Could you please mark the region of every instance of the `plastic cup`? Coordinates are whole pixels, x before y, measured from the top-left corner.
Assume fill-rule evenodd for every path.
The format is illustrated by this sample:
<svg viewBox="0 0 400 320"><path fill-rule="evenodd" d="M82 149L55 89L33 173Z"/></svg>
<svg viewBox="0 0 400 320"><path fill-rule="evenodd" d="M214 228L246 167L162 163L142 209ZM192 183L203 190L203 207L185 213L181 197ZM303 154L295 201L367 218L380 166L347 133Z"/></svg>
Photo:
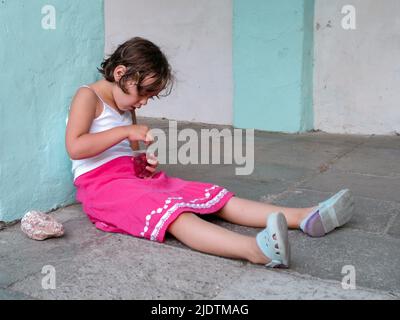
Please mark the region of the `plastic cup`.
<svg viewBox="0 0 400 320"><path fill-rule="evenodd" d="M147 158L148 152L144 149L140 149L142 150L137 150L133 151L133 163L134 169L136 176L142 179L148 177L152 176L152 172L148 171L145 167L149 165Z"/></svg>

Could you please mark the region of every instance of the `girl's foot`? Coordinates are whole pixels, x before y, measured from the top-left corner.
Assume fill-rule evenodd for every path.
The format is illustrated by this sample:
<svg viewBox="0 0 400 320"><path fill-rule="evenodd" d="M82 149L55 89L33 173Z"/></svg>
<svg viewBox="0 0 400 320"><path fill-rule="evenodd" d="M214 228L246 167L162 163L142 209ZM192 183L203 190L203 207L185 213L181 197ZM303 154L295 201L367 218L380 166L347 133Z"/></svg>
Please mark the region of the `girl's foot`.
<svg viewBox="0 0 400 320"><path fill-rule="evenodd" d="M288 238L288 230L287 223L285 217L282 213L273 213L269 215L267 222L267 227L257 235L256 240L258 246L265 256L271 261L265 265L270 268L281 267L288 267L290 258L290 248Z"/></svg>
<svg viewBox="0 0 400 320"><path fill-rule="evenodd" d="M321 237L338 227L342 226L350 220L354 211L354 201L350 191L351 190L345 189L340 191L327 200L319 204L300 224L300 229L305 233L312 237Z"/></svg>

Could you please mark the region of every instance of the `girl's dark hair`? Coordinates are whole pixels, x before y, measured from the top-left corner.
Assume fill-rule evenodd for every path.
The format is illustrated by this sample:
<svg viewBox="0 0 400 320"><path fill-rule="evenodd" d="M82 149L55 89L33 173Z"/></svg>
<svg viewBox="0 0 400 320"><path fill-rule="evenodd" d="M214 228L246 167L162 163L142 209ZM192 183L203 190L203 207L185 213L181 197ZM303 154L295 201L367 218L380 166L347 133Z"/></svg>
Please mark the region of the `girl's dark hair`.
<svg viewBox="0 0 400 320"><path fill-rule="evenodd" d="M119 46L114 53L102 62L101 67L97 69L104 77L108 81L115 82L113 72L118 65L122 65L127 68L126 72L117 83L124 93L128 94L126 87L126 81L133 80L137 83L138 91L140 95L144 95L164 91L163 97L170 94L173 86L174 78L172 74L171 69L167 59L158 46L148 40L139 37L135 37L127 41ZM145 86L141 85L142 81L149 76L155 80L152 84Z"/></svg>

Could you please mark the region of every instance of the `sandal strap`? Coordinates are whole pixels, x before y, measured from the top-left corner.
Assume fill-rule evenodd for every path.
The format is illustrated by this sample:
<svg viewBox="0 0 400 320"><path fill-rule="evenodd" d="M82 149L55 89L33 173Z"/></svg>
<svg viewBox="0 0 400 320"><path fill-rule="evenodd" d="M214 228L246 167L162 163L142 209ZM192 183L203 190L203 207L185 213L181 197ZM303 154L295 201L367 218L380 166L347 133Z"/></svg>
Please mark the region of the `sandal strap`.
<svg viewBox="0 0 400 320"><path fill-rule="evenodd" d="M283 266L288 268L290 252L290 249L288 241L287 224L286 220L283 214L279 212L275 212L268 216L266 223L266 228L257 234L256 238L256 242L259 248L270 261L264 266L274 268Z"/></svg>
<svg viewBox="0 0 400 320"><path fill-rule="evenodd" d="M273 260L264 266L272 268L274 268L278 266L281 266L282 265L282 261L274 260Z"/></svg>
<svg viewBox="0 0 400 320"><path fill-rule="evenodd" d="M318 208L319 212L325 232L326 234L327 230L331 230L339 226L340 225L337 219L337 216L334 207L330 205L324 203L320 203Z"/></svg>
<svg viewBox="0 0 400 320"><path fill-rule="evenodd" d="M267 266L271 265L271 267L283 263L281 256L276 253L276 251L280 252L280 249L275 248L275 245L278 244L278 241L273 239L271 235L269 233L267 229L265 229L259 233L258 234L256 238L258 246L261 249L265 256L272 260L271 262L266 265Z"/></svg>

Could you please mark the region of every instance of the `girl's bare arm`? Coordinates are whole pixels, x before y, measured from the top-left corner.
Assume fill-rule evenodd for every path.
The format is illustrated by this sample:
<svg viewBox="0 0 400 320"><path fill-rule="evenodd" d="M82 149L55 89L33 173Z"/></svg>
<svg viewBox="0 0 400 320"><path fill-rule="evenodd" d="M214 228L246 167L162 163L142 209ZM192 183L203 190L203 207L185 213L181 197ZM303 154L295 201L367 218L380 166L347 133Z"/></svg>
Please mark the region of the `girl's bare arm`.
<svg viewBox="0 0 400 320"><path fill-rule="evenodd" d="M89 133L90 127L95 116L96 111L97 97L90 89L80 88L77 92L72 102L68 119L66 131L66 149L71 159L76 160L92 157L97 155L109 148L125 139L129 136L129 126L121 126L97 133Z"/></svg>

